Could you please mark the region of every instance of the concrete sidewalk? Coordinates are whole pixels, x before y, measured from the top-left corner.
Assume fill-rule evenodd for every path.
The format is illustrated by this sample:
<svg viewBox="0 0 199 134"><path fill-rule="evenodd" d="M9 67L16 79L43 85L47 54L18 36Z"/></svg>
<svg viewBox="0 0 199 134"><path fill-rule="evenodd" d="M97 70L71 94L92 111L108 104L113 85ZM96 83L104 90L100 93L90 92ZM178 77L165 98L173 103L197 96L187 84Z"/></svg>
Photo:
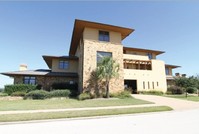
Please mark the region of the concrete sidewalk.
<svg viewBox="0 0 199 134"><path fill-rule="evenodd" d="M95 107L79 108L75 108L59 109L55 109L39 110L28 110L12 111L0 111L0 115L16 114L29 113L34 113L49 112L59 112L72 111L76 111L89 110L93 110L108 109L114 109L129 108L144 107L160 106L161 106L163 105L153 104L144 104L140 105L135 105L119 106L115 106L99 107Z"/></svg>
<svg viewBox="0 0 199 134"><path fill-rule="evenodd" d="M175 110L181 110L194 109L199 108L199 102L196 102L184 100L172 98L160 96L153 95L149 95L133 94L135 95L131 95L135 98L144 100L148 101L153 102L158 105L163 105L168 106L174 109Z"/></svg>

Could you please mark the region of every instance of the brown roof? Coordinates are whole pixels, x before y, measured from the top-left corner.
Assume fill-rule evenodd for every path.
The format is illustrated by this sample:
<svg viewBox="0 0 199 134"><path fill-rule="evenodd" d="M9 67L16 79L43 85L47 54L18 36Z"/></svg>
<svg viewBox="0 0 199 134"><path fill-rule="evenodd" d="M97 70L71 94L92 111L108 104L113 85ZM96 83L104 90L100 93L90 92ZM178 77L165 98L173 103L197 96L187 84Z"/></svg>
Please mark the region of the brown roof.
<svg viewBox="0 0 199 134"><path fill-rule="evenodd" d="M12 77L15 76L51 76L66 77L78 77L78 74L77 73L73 73L59 72L51 72L51 70L43 69L37 69L39 70L34 70L18 71L9 72L1 73L1 74Z"/></svg>
<svg viewBox="0 0 199 134"><path fill-rule="evenodd" d="M76 18L74 25L72 37L71 42L70 48L69 55L75 55L76 50L81 37L82 37L82 33L85 27L101 29L111 31L117 32L121 33L122 37L123 40L125 38L135 30L133 29L127 28L111 25L105 24L94 22L87 21L81 20L77 20Z"/></svg>
<svg viewBox="0 0 199 134"><path fill-rule="evenodd" d="M174 69L175 68L182 67L180 66L175 65L165 64L165 67L169 67Z"/></svg>
<svg viewBox="0 0 199 134"><path fill-rule="evenodd" d="M164 53L166 52L162 51L154 50L147 49L135 48L127 47L123 47L123 50L127 50L139 52L144 52L153 53L157 55Z"/></svg>
<svg viewBox="0 0 199 134"><path fill-rule="evenodd" d="M78 60L78 57L74 56L52 56L44 55L42 56L46 63L51 70L52 66L52 59L56 59L65 60Z"/></svg>

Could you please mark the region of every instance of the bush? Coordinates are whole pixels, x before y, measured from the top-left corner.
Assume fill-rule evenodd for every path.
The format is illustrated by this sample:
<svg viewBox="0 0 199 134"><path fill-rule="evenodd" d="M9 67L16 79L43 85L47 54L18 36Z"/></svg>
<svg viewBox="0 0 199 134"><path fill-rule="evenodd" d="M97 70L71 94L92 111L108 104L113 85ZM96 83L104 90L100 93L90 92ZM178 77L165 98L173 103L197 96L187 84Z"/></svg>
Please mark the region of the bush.
<svg viewBox="0 0 199 134"><path fill-rule="evenodd" d="M193 93L197 91L197 88L193 87L189 87L185 89L187 90L186 91L189 93Z"/></svg>
<svg viewBox="0 0 199 134"><path fill-rule="evenodd" d="M0 97L9 96L7 95L9 94L5 93L0 92Z"/></svg>
<svg viewBox="0 0 199 134"><path fill-rule="evenodd" d="M20 91L16 91L18 92L14 92L10 95L13 96L19 96L24 97L26 94L26 92Z"/></svg>
<svg viewBox="0 0 199 134"><path fill-rule="evenodd" d="M154 90L150 91L141 91L138 93L142 94L153 95L161 95L165 94L161 91Z"/></svg>
<svg viewBox="0 0 199 134"><path fill-rule="evenodd" d="M0 92L3 92L5 90L2 88L0 88Z"/></svg>
<svg viewBox="0 0 199 134"><path fill-rule="evenodd" d="M172 86L167 89L167 94L183 94L184 92L184 90L180 87L176 86Z"/></svg>
<svg viewBox="0 0 199 134"><path fill-rule="evenodd" d="M15 92L20 92L18 91L23 92L29 92L35 90L36 90L37 85L36 87L36 85L22 84L17 84L13 85L5 85L5 89L4 92L8 94L9 95L10 95Z"/></svg>
<svg viewBox="0 0 199 134"><path fill-rule="evenodd" d="M91 97L90 93L88 93L84 92L86 93L81 93L78 97L79 100L82 100L91 99Z"/></svg>
<svg viewBox="0 0 199 134"><path fill-rule="evenodd" d="M70 90L71 93L70 94L71 97L76 97L78 94L78 84L77 83L71 84L68 82L64 82L60 83L53 83L52 85L52 89L55 90L65 89Z"/></svg>
<svg viewBox="0 0 199 134"><path fill-rule="evenodd" d="M110 97L118 98L122 99L129 98L133 97L131 96L131 92L129 91L123 91L121 92L110 94Z"/></svg>
<svg viewBox="0 0 199 134"><path fill-rule="evenodd" d="M50 92L50 97L69 97L70 93L70 91L68 90L55 90Z"/></svg>
<svg viewBox="0 0 199 134"><path fill-rule="evenodd" d="M32 91L26 94L24 98L25 99L44 99L49 98L50 94L49 96L49 92L42 90L34 90L36 91Z"/></svg>

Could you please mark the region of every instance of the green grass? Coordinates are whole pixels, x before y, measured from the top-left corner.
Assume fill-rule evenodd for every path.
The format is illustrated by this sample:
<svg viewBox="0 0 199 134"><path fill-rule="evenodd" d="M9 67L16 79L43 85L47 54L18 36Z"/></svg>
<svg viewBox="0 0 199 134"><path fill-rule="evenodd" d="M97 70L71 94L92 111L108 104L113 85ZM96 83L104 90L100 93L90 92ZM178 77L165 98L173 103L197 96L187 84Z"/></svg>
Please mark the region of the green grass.
<svg viewBox="0 0 199 134"><path fill-rule="evenodd" d="M191 101L199 102L199 97L198 96L188 95L187 99L184 94L182 95L165 95L165 97L168 97L180 99Z"/></svg>
<svg viewBox="0 0 199 134"><path fill-rule="evenodd" d="M37 120L52 119L69 118L85 117L98 116L111 115L128 114L140 113L151 112L155 112L166 111L173 110L169 107L165 106L155 106L153 107L147 107L131 108L113 109L94 110L92 110L76 111L58 112L40 113L36 113L20 114L2 115L0 115L0 122L4 122L19 121Z"/></svg>
<svg viewBox="0 0 199 134"><path fill-rule="evenodd" d="M30 110L49 109L56 109L73 108L92 107L97 107L112 106L116 106L133 105L150 104L152 103L147 101L131 98L127 98L129 99L100 99L80 101L75 99L59 99L51 100L53 99L39 100L24 100L10 101L4 100L6 101L0 101L0 111L4 111L19 110Z"/></svg>

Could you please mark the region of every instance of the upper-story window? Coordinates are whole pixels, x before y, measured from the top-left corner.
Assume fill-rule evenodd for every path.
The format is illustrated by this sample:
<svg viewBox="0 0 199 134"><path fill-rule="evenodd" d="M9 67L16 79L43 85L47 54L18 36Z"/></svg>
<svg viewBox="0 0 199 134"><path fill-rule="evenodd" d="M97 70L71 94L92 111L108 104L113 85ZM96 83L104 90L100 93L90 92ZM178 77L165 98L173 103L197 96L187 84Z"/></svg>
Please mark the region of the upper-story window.
<svg viewBox="0 0 199 134"><path fill-rule="evenodd" d="M105 41L109 42L110 41L109 32L105 31L99 31L99 41Z"/></svg>
<svg viewBox="0 0 199 134"><path fill-rule="evenodd" d="M102 59L102 58L107 57L112 57L112 53L111 52L107 52L97 51L97 65L101 63Z"/></svg>
<svg viewBox="0 0 199 134"><path fill-rule="evenodd" d="M151 59L153 58L152 53L147 53L148 58Z"/></svg>
<svg viewBox="0 0 199 134"><path fill-rule="evenodd" d="M68 69L69 67L69 61L59 61L59 69Z"/></svg>
<svg viewBox="0 0 199 134"><path fill-rule="evenodd" d="M170 75L170 73L169 68L165 68L166 75Z"/></svg>
<svg viewBox="0 0 199 134"><path fill-rule="evenodd" d="M24 79L23 83L26 84L30 84L35 85L36 83L36 77L29 76L25 76Z"/></svg>

